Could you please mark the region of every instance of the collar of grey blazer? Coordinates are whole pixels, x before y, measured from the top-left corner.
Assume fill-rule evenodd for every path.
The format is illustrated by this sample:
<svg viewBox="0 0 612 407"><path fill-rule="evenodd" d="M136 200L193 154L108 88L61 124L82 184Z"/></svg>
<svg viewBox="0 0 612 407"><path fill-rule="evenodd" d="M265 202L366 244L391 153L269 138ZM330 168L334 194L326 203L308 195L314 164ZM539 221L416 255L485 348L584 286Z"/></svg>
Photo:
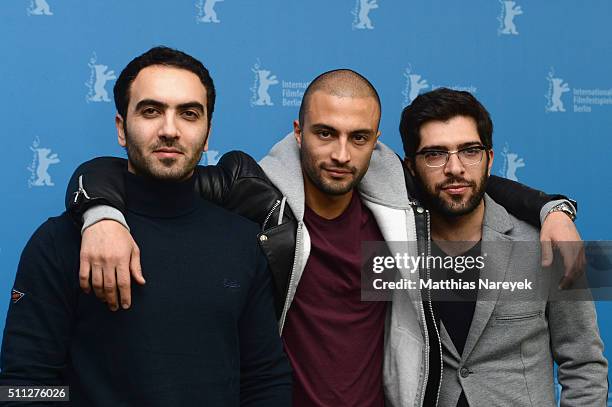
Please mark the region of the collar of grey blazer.
<svg viewBox="0 0 612 407"><path fill-rule="evenodd" d="M485 209L485 213L484 213L482 237L483 241L495 241L501 237L497 234L505 235L513 228L513 224L509 214L504 208L496 202L487 194L484 195Z"/></svg>
<svg viewBox="0 0 612 407"><path fill-rule="evenodd" d="M388 147L382 143L378 142L373 153L368 170L358 187L361 195L371 201L390 207L404 209L410 207L401 162L398 156ZM259 163L268 177L287 199L288 204L298 220L303 221L305 200L303 178L299 150L293 131L275 145L266 156Z"/></svg>

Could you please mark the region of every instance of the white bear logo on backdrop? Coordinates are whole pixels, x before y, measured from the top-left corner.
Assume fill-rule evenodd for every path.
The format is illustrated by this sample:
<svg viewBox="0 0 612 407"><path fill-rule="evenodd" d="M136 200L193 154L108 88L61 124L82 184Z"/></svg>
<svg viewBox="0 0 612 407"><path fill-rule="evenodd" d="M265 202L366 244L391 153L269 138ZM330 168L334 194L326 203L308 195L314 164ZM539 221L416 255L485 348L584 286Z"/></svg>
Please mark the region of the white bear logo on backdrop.
<svg viewBox="0 0 612 407"><path fill-rule="evenodd" d="M50 10L50 6L46 0L32 0L28 9L27 10L28 15L41 15L52 16L53 12Z"/></svg>
<svg viewBox="0 0 612 407"><path fill-rule="evenodd" d="M355 6L351 13L354 17L353 23L352 25L353 29L375 29L369 16L370 11L379 7L377 0L356 0Z"/></svg>
<svg viewBox="0 0 612 407"><path fill-rule="evenodd" d="M258 60L251 69L254 74L254 81L253 85L250 89L252 93L251 102L250 101L251 106L273 106L274 104L269 93L270 86L278 84L279 82L276 76L272 74L270 70L263 69L259 60Z"/></svg>
<svg viewBox="0 0 612 407"><path fill-rule="evenodd" d="M503 162L502 167L500 171L500 175L510 180L514 181L518 181L518 178L516 174L517 170L526 166L523 158L519 157L517 153L511 152L509 148L508 143L506 143L501 154L503 158Z"/></svg>
<svg viewBox="0 0 612 407"><path fill-rule="evenodd" d="M409 66L404 70L403 75L405 79L405 84L401 94L404 96L402 108L410 104L422 93L426 91L432 91L441 88L446 88L458 91L466 91L476 95L477 91L477 87L473 84L441 83L432 82L431 84L420 74L414 72L411 65L407 65Z"/></svg>
<svg viewBox="0 0 612 407"><path fill-rule="evenodd" d="M196 3L196 7L198 11L196 18L196 20L199 24L200 22L207 23L221 23L214 8L217 3L225 0L198 0Z"/></svg>
<svg viewBox="0 0 612 407"><path fill-rule="evenodd" d="M33 152L33 156L31 164L26 168L30 171L31 175L28 181L28 185L31 189L32 186L55 186L48 171L50 165L60 163L57 153L51 154L51 149L43 147L40 147L40 141L37 136L30 147Z"/></svg>
<svg viewBox="0 0 612 407"><path fill-rule="evenodd" d="M108 66L106 65L96 63L97 61L97 54L94 52L88 64L90 71L90 78L85 84L89 90L86 96L87 102L110 102L109 94L106 88L107 81L117 79L113 70L108 70Z"/></svg>
<svg viewBox="0 0 612 407"><path fill-rule="evenodd" d="M546 111L549 112L566 112L562 99L563 94L569 92L570 90L568 83L563 81L563 79L555 76L554 69L551 68L546 79L549 84L547 93L545 96L547 100Z"/></svg>
<svg viewBox="0 0 612 407"><path fill-rule="evenodd" d="M500 22L500 27L497 34L512 35L519 35L514 20L515 17L524 13L521 6L516 4L516 1L508 0L500 0L502 7L501 15L497 18Z"/></svg>
<svg viewBox="0 0 612 407"><path fill-rule="evenodd" d="M429 87L428 81L420 75L412 72L411 66L407 67L403 74L405 81L405 86L402 92L404 98L403 102L403 106L406 106L413 102L414 100L421 92Z"/></svg>

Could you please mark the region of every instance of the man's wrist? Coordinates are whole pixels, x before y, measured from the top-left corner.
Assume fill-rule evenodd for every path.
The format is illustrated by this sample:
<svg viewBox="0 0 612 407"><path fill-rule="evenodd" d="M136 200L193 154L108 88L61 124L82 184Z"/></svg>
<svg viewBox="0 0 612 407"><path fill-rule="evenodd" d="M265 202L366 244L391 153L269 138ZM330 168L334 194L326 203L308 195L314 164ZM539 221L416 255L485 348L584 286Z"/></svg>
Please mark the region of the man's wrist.
<svg viewBox="0 0 612 407"><path fill-rule="evenodd" d="M541 214L541 224L543 224L547 216L552 213L557 212L561 212L567 215L571 219L569 220L575 221L577 214L576 208L572 205L571 201L567 200L555 200L548 203L542 207Z"/></svg>
<svg viewBox="0 0 612 407"><path fill-rule="evenodd" d="M576 215L575 211L571 205L568 203L564 202L557 205L550 209L548 213L559 212L565 213L572 221L575 221L576 217Z"/></svg>
<svg viewBox="0 0 612 407"><path fill-rule="evenodd" d="M129 231L130 229L124 216L120 211L113 207L105 205L97 205L87 210L83 215L83 225L81 231L82 234L85 230L85 229L102 220L113 220L120 223Z"/></svg>

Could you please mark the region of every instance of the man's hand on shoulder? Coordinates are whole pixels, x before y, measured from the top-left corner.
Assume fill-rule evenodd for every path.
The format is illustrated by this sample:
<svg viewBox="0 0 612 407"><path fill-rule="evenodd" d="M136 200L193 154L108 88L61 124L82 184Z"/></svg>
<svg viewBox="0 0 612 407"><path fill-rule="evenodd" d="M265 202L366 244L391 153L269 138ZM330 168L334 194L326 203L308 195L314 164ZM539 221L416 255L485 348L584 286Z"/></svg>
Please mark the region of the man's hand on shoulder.
<svg viewBox="0 0 612 407"><path fill-rule="evenodd" d="M111 310L116 311L119 307L119 303L124 310L131 306L131 275L139 285L145 284L140 263L140 251L128 230L121 224L113 220L102 220L84 229L80 254L80 263L79 280L81 288L88 294L92 286L97 297L106 302Z"/></svg>
<svg viewBox="0 0 612 407"><path fill-rule="evenodd" d="M564 275L559 284L559 288L564 289L570 287L573 281L579 278L584 272L586 265L586 260L583 242L575 225L566 213L559 212L553 212L548 214L541 228L540 237L542 248L542 266L547 267L551 265L553 260L553 246L557 247L563 259L564 267Z"/></svg>

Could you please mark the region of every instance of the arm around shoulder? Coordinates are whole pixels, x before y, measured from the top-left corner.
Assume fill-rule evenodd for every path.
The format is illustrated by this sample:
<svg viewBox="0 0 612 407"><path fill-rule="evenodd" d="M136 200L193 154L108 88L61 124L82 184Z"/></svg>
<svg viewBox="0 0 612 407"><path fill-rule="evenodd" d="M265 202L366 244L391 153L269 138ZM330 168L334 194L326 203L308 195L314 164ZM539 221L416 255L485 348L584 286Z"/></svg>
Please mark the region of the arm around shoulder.
<svg viewBox="0 0 612 407"><path fill-rule="evenodd" d="M125 187L124 174L127 169L127 159L112 157L99 157L79 165L71 177L66 191L65 202L66 208L74 217L79 223L86 211L94 206L107 205L115 208L121 212L125 212Z"/></svg>

